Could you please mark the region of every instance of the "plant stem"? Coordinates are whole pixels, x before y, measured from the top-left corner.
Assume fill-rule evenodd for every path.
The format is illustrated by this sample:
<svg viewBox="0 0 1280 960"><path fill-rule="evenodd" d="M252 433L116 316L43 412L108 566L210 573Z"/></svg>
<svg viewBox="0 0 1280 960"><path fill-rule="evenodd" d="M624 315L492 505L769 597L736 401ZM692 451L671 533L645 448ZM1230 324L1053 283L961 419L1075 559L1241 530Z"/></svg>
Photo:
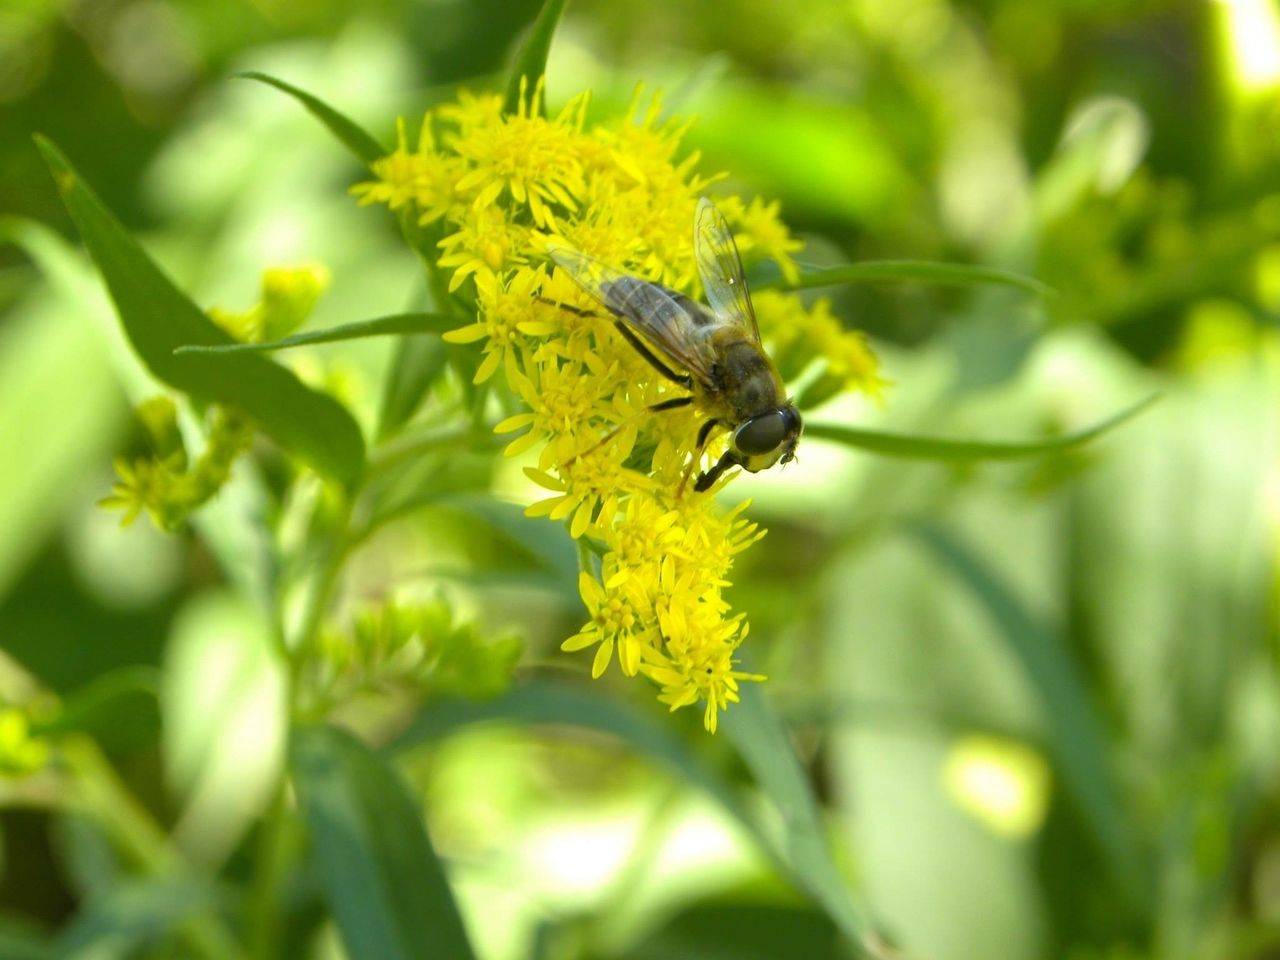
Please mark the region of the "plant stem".
<svg viewBox="0 0 1280 960"><path fill-rule="evenodd" d="M170 843L165 833L122 782L97 745L87 737L73 736L62 740L60 753L76 784L76 805L102 826L124 855L152 876L191 876L190 868ZM190 917L179 929L195 953L213 960L236 960L245 954L222 919L212 913Z"/></svg>
<svg viewBox="0 0 1280 960"><path fill-rule="evenodd" d="M383 444L370 454L367 470L371 477L382 473L397 463L431 451L464 445L469 448L477 447L495 449L505 444L506 440L492 434L491 429L479 429L472 425L441 430L436 428L402 436Z"/></svg>
<svg viewBox="0 0 1280 960"><path fill-rule="evenodd" d="M293 814L286 774L281 777L270 807L263 821L256 849L256 871L250 894L249 933L250 956L256 960L273 960L278 956L280 924L280 891L289 863L289 826ZM281 629L280 644L287 662L286 714L291 735L299 715L299 691L303 670L315 648L316 640L351 542L350 524L353 504L364 481L356 489L344 495L337 522L338 531L330 540L319 570L311 584L295 641L291 644Z"/></svg>

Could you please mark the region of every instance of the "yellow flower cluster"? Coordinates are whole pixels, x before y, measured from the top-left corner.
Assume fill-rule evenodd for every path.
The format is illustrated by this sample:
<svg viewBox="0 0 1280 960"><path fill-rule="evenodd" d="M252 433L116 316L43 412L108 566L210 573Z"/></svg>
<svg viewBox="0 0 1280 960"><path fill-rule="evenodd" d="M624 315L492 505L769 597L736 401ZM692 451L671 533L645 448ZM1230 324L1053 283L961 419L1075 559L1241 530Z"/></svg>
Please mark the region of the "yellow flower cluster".
<svg viewBox="0 0 1280 960"><path fill-rule="evenodd" d="M229 479L233 462L252 442L253 430L248 420L234 408L214 406L205 449L194 465L189 465L187 453L178 430L176 406L168 397L159 396L145 401L136 411L147 433L153 451L151 456L136 459L118 458L114 464L118 479L110 495L98 501L101 507L123 511L122 525L129 526L145 509L158 529L169 531L177 530L190 514L214 496Z"/></svg>
<svg viewBox="0 0 1280 960"><path fill-rule="evenodd" d="M503 115L499 96L461 94L457 102L428 111L414 146L401 123L396 151L372 165L376 179L352 188L362 203L383 203L439 233L439 266L451 271L450 290L475 296L476 320L445 336L451 343L481 343L484 355L475 379L484 382L500 370L526 409L496 424L498 433L515 434L507 454L536 452L537 464L526 473L553 495L530 506L529 514L568 522L569 532L601 558L580 574L580 591L591 620L562 649L595 648L592 676L600 677L615 658L625 675L644 675L661 686L660 699L674 709L702 701L706 728L714 733L719 711L736 700L739 680L762 678L735 670L735 652L748 631L741 614L733 614L722 596L734 558L764 534L743 516L744 502L726 513L688 481L702 415L690 407L655 413L646 408L687 393L657 374L570 278L552 266L545 252L550 241L581 250L630 273L697 295L692 223L697 199L716 178L697 173L698 154L678 157L684 126L663 119L660 103L637 95L627 115L600 125L586 124L588 96L575 97L554 119L541 116L539 89L512 115ZM778 205L729 197L718 200L747 258L771 257L787 277L798 273L791 256L799 246L778 218ZM831 336L823 348L850 386L877 389L876 365L860 336ZM811 316L797 296L779 294L761 321L766 342L775 327ZM713 459L725 449L723 436L705 451Z"/></svg>
<svg viewBox="0 0 1280 960"><path fill-rule="evenodd" d="M263 271L260 300L246 311L232 311L215 306L208 311L209 317L235 339L244 342L262 342L283 337L297 329L310 315L319 299L328 288L331 278L328 268L320 264L306 264L295 267L271 267Z"/></svg>
<svg viewBox="0 0 1280 960"><path fill-rule="evenodd" d="M47 740L32 733L27 713L15 706L0 705L0 778L25 776L37 772L48 763L50 755L50 746Z"/></svg>
<svg viewBox="0 0 1280 960"><path fill-rule="evenodd" d="M99 506L122 511L122 525L129 525L145 510L159 529L170 531L178 529L192 512L216 495L229 478L233 462L251 443L254 429L248 419L234 407L214 406L205 450L193 466L189 465L187 452L177 425L177 408L171 399L162 396L143 401L136 412L148 435L152 455L135 459L120 458L114 463L118 479L110 495L99 501ZM208 311L209 318L232 337L245 343L281 338L303 324L330 283L330 273L322 264L306 264L294 267L272 267L263 271L260 300L243 312L214 307Z"/></svg>

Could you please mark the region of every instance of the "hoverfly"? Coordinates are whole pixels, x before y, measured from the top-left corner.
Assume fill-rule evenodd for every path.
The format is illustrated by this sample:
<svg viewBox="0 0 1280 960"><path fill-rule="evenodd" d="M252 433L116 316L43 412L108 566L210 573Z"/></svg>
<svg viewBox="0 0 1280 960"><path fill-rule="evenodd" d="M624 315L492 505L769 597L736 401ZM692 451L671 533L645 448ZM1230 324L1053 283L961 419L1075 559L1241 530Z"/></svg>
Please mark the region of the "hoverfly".
<svg viewBox="0 0 1280 960"><path fill-rule="evenodd" d="M699 493L710 488L726 470L738 465L753 473L793 460L803 424L799 412L787 397L779 372L763 349L739 253L726 221L710 199L700 198L694 224L694 250L709 309L670 288L623 273L586 254L560 245L549 248L552 259L613 316L616 327L636 351L662 375L691 393L650 406L653 412L697 404L710 418L700 427L694 461L696 465L710 436L718 428L732 431L728 449L694 484Z"/></svg>

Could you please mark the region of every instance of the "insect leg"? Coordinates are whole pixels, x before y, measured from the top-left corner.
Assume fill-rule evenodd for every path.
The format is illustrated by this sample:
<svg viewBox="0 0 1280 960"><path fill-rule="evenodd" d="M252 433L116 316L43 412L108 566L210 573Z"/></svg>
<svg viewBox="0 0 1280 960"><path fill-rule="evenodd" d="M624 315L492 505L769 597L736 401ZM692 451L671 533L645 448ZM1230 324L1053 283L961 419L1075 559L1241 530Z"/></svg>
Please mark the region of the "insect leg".
<svg viewBox="0 0 1280 960"><path fill-rule="evenodd" d="M682 496L685 487L693 471L701 459L703 451L711 433L721 422L713 418L704 422L698 433L695 453L684 474L677 490L677 496ZM696 490L705 489L695 485Z"/></svg>
<svg viewBox="0 0 1280 960"><path fill-rule="evenodd" d="M571 465L578 457L588 455L607 443L611 440L627 426L640 417L648 413L656 413L688 406L693 403L693 397L676 397L654 404L635 414L615 426L600 440L589 448L566 461L565 466Z"/></svg>
<svg viewBox="0 0 1280 960"><path fill-rule="evenodd" d="M625 324L616 314L614 322L618 330L633 348L656 370L667 379L686 389L692 389L694 379L690 376L678 374L659 359ZM544 297L536 297L541 302L555 306L573 315L581 317L600 317L599 313L586 309L580 308Z"/></svg>
<svg viewBox="0 0 1280 960"><path fill-rule="evenodd" d="M697 448L700 455L709 437L711 432L720 421L712 419L705 422L700 429L697 439Z"/></svg>
<svg viewBox="0 0 1280 960"><path fill-rule="evenodd" d="M581 317L597 317L601 314L591 310L577 307L542 296L538 296L534 298L540 302L554 306L573 315Z"/></svg>
<svg viewBox="0 0 1280 960"><path fill-rule="evenodd" d="M622 335L641 356L662 375L669 380L686 389L693 389L693 378L688 375L682 375L675 372L658 358L652 352L622 320L616 318L615 326Z"/></svg>
<svg viewBox="0 0 1280 960"><path fill-rule="evenodd" d="M740 465L742 461L734 451L730 450L723 455L712 468L700 475L694 486L695 491L704 492L712 486L726 470L734 466Z"/></svg>
<svg viewBox="0 0 1280 960"><path fill-rule="evenodd" d="M648 412L660 412L687 406L693 404L693 397L689 396L685 397L679 397L666 400L650 406L647 409Z"/></svg>

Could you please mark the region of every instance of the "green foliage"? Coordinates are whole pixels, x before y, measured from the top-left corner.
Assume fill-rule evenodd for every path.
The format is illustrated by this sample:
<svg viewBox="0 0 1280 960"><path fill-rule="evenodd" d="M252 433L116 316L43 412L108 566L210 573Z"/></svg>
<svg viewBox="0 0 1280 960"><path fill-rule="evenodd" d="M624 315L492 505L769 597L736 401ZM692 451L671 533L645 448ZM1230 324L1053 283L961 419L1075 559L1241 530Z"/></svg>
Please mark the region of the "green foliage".
<svg viewBox="0 0 1280 960"><path fill-rule="evenodd" d="M347 117L316 97L277 78L256 72L251 72L243 75L245 79L250 79L275 87L297 100L311 113L325 125L338 141L342 143L355 157L368 165L388 152L369 134Z"/></svg>
<svg viewBox="0 0 1280 960"><path fill-rule="evenodd" d="M1054 291L1039 280L1010 271L987 267L959 264L916 261L870 261L806 273L791 282L781 278L760 285L760 289L794 290L820 288L843 284L892 281L907 282L922 282L948 286L970 286L986 284L1011 287L1042 296L1054 295Z"/></svg>
<svg viewBox="0 0 1280 960"><path fill-rule="evenodd" d="M806 431L810 437L827 440L886 456L956 463L1015 460L1041 456L1081 446L1115 428L1150 407L1159 397L1151 396L1090 427L1047 440L1015 442L963 441L890 434L823 423L809 424Z"/></svg>
<svg viewBox="0 0 1280 960"><path fill-rule="evenodd" d="M432 602L403 604L391 602L356 611L349 633L330 628L319 637L316 684L327 698L346 699L358 691L376 691L405 684L420 694L484 699L497 696L507 688L523 647L518 634L492 639L483 638L474 624L455 624L453 612L447 603L438 599Z"/></svg>
<svg viewBox="0 0 1280 960"><path fill-rule="evenodd" d="M318 727L298 729L290 755L303 815L310 829L319 876L327 900L350 956L407 960L436 954L466 960L474 956L443 871L424 830L418 805L398 775L380 758L340 729Z"/></svg>
<svg viewBox="0 0 1280 960"><path fill-rule="evenodd" d="M121 459L115 464L118 479L110 495L99 502L102 507L123 511L122 524L127 526L145 509L160 530L175 531L193 512L217 494L228 480L235 460L250 444L254 432L247 421L234 409L215 408L204 451L188 470L187 453L177 426L177 409L167 397L156 397L144 402L136 411L155 452L152 457L130 461Z"/></svg>
<svg viewBox="0 0 1280 960"><path fill-rule="evenodd" d="M507 86L503 109L506 114L516 113L523 102L527 102L535 89L542 82L553 38L566 4L567 0L546 0L543 5L529 33L516 55Z"/></svg>
<svg viewBox="0 0 1280 960"><path fill-rule="evenodd" d="M278 340L210 345L186 345L176 349L175 354L233 354L249 352L268 352L301 346L388 335L412 335L426 332L441 333L452 328L452 321L439 315L426 313L410 313L377 318L344 325L324 330L298 334Z"/></svg>
<svg viewBox="0 0 1280 960"><path fill-rule="evenodd" d="M303 386L291 372L255 356L239 357L231 367L214 367L205 358L174 355L176 348L185 344L217 344L231 341L191 300L181 293L103 205L56 148L46 140L37 141L64 200L104 278L134 349L157 377L200 400L220 401L240 407L285 447L329 475L348 483L355 481L363 464L364 446L357 426L345 409L332 398Z"/></svg>
<svg viewBox="0 0 1280 960"><path fill-rule="evenodd" d="M626 6L564 1L381 6L277 5L266 19L213 4L164 6L124 0L87 16L56 0L0 19L0 165L20 216L1 220L0 444L0 893L0 957L283 958L913 957L955 960L1268 958L1276 951L1280 712L1276 475L1280 475L1280 167L1274 127L1280 68L1261 42L1278 28L1266 5L853 3ZM507 117L533 101L554 117L570 92L593 88L586 128L624 104L638 81L666 90L653 118L699 116L685 140L744 194L777 197L805 252L747 250L753 292L799 291L828 303L835 333L867 329L886 378L874 404L843 398L848 373L815 364L812 340L797 336L774 353L806 422L796 466L732 480L770 536L734 562L731 603L750 613L752 662L769 683L744 684L717 737L606 680L589 687L557 648L581 623L579 574L601 575L599 549L522 509L534 495L492 427L524 409L504 385L475 383L480 349L441 336L476 321L474 279L453 287L438 264L446 231L410 203L381 218L340 193L387 154L392 115L416 116L460 86L495 92ZM38 220L75 229L87 257ZM640 125L601 148L624 153ZM512 37L508 69L488 74Z"/></svg>

